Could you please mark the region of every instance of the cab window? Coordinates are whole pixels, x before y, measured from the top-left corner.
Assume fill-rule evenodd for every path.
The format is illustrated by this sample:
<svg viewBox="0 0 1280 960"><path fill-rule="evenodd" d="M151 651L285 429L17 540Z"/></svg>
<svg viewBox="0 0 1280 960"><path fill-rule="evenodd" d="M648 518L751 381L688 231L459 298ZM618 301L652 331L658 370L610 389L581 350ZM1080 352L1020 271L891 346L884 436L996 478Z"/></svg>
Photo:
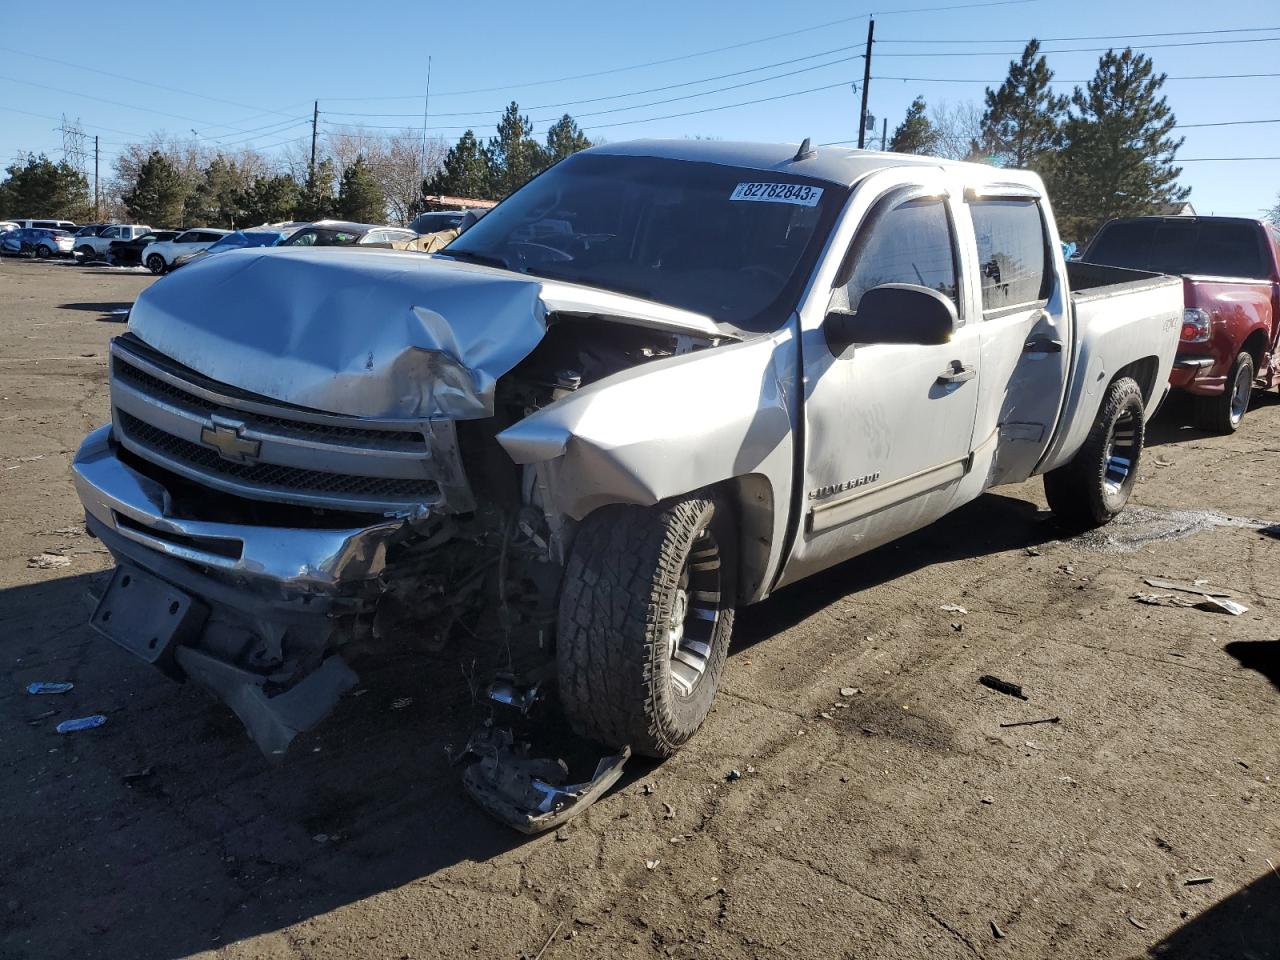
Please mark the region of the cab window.
<svg viewBox="0 0 1280 960"><path fill-rule="evenodd" d="M983 311L990 312L1029 306L1047 300L1052 276L1047 238L1038 202L1029 198L971 201L970 206L978 254Z"/></svg>
<svg viewBox="0 0 1280 960"><path fill-rule="evenodd" d="M959 311L955 244L945 202L937 197L903 203L878 215L873 210L868 236L855 238L851 253L852 265L848 280L837 289L831 305L831 309L856 311L863 295L872 288L886 284L899 283L924 286L937 291L951 300Z"/></svg>

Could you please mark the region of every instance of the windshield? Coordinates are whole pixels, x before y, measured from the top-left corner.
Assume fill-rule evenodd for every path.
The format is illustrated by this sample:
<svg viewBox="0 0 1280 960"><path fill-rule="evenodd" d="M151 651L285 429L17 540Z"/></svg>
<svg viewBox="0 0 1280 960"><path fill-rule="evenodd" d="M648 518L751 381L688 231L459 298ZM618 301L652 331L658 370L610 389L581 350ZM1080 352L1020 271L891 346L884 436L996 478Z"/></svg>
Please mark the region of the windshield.
<svg viewBox="0 0 1280 960"><path fill-rule="evenodd" d="M314 246L343 246L356 244L362 235L347 230L324 228L309 228L294 234L279 245Z"/></svg>
<svg viewBox="0 0 1280 960"><path fill-rule="evenodd" d="M535 276L571 281L648 299L704 314L739 329L758 332L775 329L788 315L848 192L845 187L804 177L700 162L602 154L580 154L563 161L506 200L441 252L443 256L498 266Z"/></svg>
<svg viewBox="0 0 1280 960"><path fill-rule="evenodd" d="M1263 279L1268 273L1256 223L1243 220L1187 220L1159 219L1115 222L1105 227L1085 254L1085 261L1167 274L1194 274Z"/></svg>

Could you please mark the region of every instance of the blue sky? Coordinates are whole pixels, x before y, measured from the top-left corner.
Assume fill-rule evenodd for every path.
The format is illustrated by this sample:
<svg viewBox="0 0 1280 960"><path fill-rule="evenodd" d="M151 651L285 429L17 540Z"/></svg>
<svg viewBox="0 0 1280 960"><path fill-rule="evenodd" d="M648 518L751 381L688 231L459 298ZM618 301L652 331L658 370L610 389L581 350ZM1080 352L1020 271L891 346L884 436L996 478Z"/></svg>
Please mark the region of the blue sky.
<svg viewBox="0 0 1280 960"><path fill-rule="evenodd" d="M233 0L148 6L63 0L54 16L47 5L11 3L0 12L0 160L28 150L61 156L58 116L78 118L103 140L104 168L124 143L159 130L188 137L194 129L209 145L272 147L308 136L312 100L320 98L322 130L339 123L421 127L428 54L433 58L429 128L452 139L468 124L487 137L502 107L515 98L534 120L537 134L565 110L579 117L588 134L616 141L649 136L712 136L728 139L841 141L857 136L857 96L849 85L861 79L867 13L874 9L878 26L869 111L896 125L914 95L951 103L982 100L984 81L998 83L1028 37L1067 38L1277 27L1271 32L1046 42L1050 64L1063 82L1090 78L1100 54L1092 48L1130 44L1146 50L1169 77L1280 72L1280 4L1266 0L1037 0L959 9L894 13L911 8L946 6L964 0L829 0L716 3L660 0L639 4L588 2L391 3L314 0L304 3ZM1280 120L1280 78L1170 80L1164 89L1181 124L1245 120ZM1280 160L1186 163L1183 179L1199 212L1249 215L1274 204L1280 185ZM1280 123L1186 129L1181 158L1280 157ZM782 95L777 100L677 117L666 116ZM748 83L736 89L701 95L716 88Z"/></svg>

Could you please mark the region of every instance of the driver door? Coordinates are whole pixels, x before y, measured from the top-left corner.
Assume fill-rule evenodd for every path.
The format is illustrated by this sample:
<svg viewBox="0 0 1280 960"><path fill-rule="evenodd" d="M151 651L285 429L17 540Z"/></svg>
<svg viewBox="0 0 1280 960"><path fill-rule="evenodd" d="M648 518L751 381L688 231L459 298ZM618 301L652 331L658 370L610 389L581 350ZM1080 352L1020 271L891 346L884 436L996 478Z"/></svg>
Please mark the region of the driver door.
<svg viewBox="0 0 1280 960"><path fill-rule="evenodd" d="M873 202L858 225L826 308L856 312L863 293L882 284L911 284L937 290L955 306L958 320L950 342L939 344L860 343L833 351L823 328L804 331L805 427L801 524L780 586L866 551L931 522L953 507L969 466L978 395L979 325L968 320L965 302L961 251L957 242L954 201L942 180L927 176L925 190L918 183L889 189Z"/></svg>

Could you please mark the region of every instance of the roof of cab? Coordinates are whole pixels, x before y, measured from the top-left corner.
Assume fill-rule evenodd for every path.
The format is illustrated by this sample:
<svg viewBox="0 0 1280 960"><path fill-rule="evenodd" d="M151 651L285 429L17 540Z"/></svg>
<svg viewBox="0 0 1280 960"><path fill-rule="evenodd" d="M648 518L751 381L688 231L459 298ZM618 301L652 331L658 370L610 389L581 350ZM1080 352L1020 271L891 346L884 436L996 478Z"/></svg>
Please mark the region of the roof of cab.
<svg viewBox="0 0 1280 960"><path fill-rule="evenodd" d="M800 144L787 144L696 140L638 140L607 144L589 149L589 153L651 157L711 163L806 176L848 186L879 170L904 166L942 167L970 171L981 181L1000 181L1035 184L1039 181L1033 173L925 156L863 150L839 146L814 147L810 156L802 160L794 159Z"/></svg>

